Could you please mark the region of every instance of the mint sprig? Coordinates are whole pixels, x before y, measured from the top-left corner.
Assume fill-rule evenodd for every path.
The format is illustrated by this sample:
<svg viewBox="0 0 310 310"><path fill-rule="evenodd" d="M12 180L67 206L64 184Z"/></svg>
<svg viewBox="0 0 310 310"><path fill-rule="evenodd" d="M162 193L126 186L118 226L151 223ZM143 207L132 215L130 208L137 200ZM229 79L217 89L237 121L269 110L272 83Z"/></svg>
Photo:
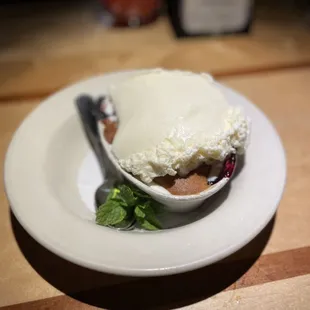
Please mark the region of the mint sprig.
<svg viewBox="0 0 310 310"><path fill-rule="evenodd" d="M98 209L96 216L96 222L100 224L101 225L106 225L104 226L111 225L115 225L121 223L126 217L127 213L126 211L117 201L109 200L103 205Z"/></svg>
<svg viewBox="0 0 310 310"><path fill-rule="evenodd" d="M127 185L123 184L124 185L120 185L118 189L119 189L118 198L124 202L124 203L127 207L131 207L135 205L138 199L134 194L134 193Z"/></svg>
<svg viewBox="0 0 310 310"><path fill-rule="evenodd" d="M96 216L96 223L105 226L112 226L119 227L126 226L126 223L131 222L134 218L141 228L148 230L156 230L161 229L161 225L156 216L159 209L159 204L153 200L150 196L131 184L122 184L114 188L113 188L108 196L107 201L97 209Z"/></svg>
<svg viewBox="0 0 310 310"><path fill-rule="evenodd" d="M161 226L157 218L154 210L152 206L152 202L149 200L142 204L136 206L135 211L134 209L136 219L142 228L149 230L156 230Z"/></svg>

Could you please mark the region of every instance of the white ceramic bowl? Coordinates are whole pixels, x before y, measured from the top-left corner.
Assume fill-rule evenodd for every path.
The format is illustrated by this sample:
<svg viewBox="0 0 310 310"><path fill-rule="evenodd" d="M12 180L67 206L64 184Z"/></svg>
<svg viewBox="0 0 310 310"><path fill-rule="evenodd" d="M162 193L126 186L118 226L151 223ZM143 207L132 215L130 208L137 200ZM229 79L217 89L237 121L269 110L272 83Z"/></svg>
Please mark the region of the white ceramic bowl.
<svg viewBox="0 0 310 310"><path fill-rule="evenodd" d="M84 137L73 102L76 97L82 93L98 96L105 92L107 85L128 77L133 71L106 74L82 81L58 92L45 100L26 119L14 135L6 156L4 177L6 192L13 212L18 220L32 237L51 251L68 260L91 269L110 273L134 276L154 276L180 273L211 264L229 255L242 247L257 235L271 219L276 211L284 188L286 173L285 154L279 137L271 123L259 109L243 96L222 85L219 85L230 102L243 107L246 113L252 120L251 143L247 151L243 168L235 172L234 180L218 194L207 200L207 205L185 214L174 213L172 217L182 219L177 227L155 232L121 232L97 225L94 220L94 192L102 180L96 161Z"/></svg>

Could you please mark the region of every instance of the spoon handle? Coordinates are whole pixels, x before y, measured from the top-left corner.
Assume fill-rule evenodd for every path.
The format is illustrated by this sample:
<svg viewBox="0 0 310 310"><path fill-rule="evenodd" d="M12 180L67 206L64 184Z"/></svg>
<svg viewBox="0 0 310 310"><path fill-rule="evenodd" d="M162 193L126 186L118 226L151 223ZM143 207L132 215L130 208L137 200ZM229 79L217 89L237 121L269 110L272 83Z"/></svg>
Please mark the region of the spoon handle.
<svg viewBox="0 0 310 310"><path fill-rule="evenodd" d="M119 175L113 165L110 161L108 157L107 153L103 146L101 142L96 118L93 113L94 105L94 101L90 96L86 95L80 95L75 101L84 130L90 144L97 158L104 179L114 178L119 179L118 174Z"/></svg>

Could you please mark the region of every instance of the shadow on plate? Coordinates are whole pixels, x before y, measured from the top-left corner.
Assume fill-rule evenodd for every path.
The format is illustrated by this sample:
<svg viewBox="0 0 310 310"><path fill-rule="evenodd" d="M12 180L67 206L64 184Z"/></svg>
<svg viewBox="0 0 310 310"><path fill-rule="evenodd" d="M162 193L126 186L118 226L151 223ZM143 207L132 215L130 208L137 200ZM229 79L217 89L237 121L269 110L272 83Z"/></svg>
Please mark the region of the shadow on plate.
<svg viewBox="0 0 310 310"><path fill-rule="evenodd" d="M227 184L223 189L206 200L200 207L188 212L184 213L166 212L162 212L164 213L158 215L158 218L162 225L163 229L169 229L176 228L191 224L204 218L219 208L228 197L230 190L230 184Z"/></svg>
<svg viewBox="0 0 310 310"><path fill-rule="evenodd" d="M84 303L107 309L171 309L192 304L205 299L228 288L247 272L260 255L269 240L275 221L275 216L259 235L243 248L234 254L220 262L191 272L170 276L151 278L140 278L116 276L93 271L79 266L63 259L52 253L35 241L23 228L11 211L11 222L16 240L24 256L35 270L47 281L52 285L69 296Z"/></svg>

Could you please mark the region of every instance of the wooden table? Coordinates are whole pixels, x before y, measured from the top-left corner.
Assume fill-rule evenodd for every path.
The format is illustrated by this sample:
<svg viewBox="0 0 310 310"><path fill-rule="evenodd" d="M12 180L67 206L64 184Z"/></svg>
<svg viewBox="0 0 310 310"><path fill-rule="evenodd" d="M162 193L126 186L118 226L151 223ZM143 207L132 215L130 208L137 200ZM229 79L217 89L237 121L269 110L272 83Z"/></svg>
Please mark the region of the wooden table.
<svg viewBox="0 0 310 310"><path fill-rule="evenodd" d="M5 21L15 23L10 30L12 39L18 35L23 40L5 42L6 48L0 50L0 160L4 161L6 149L14 131L27 114L37 106L41 100L52 92L74 81L96 74L119 69L154 67L176 68L211 72L222 82L245 94L262 109L273 122L283 141L287 153L288 174L287 185L275 219L267 226L261 234L242 250L218 264L189 273L171 277L151 279L137 279L101 274L76 266L54 255L35 242L23 229L11 213L2 189L0 195L0 309L90 309L98 307L109 309L158 309L181 308L194 310L215 309L310 309L310 193L309 189L310 177L309 137L310 133L310 33L293 18L286 21L287 27L266 18L258 19L251 35L209 39L175 40L167 21L163 18L153 25L140 30L106 30L95 20L87 7L82 6L54 18L51 13L41 14L35 19L20 18L16 12ZM30 29L36 29L39 24L43 26L34 33ZM3 180L0 185L3 189Z"/></svg>

